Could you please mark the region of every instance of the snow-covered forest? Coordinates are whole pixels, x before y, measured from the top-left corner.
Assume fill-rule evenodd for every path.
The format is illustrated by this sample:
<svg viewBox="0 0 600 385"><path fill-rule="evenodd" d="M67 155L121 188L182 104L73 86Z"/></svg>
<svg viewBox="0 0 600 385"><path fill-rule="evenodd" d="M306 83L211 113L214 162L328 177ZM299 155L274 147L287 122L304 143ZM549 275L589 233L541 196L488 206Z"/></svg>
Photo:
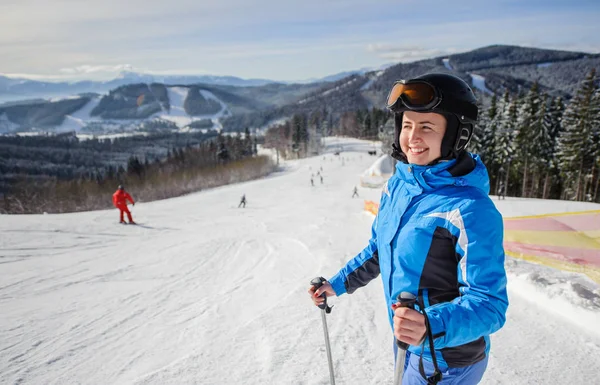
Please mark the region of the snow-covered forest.
<svg viewBox="0 0 600 385"><path fill-rule="evenodd" d="M481 155L490 174L493 193L502 188L509 196L600 202L600 87L596 71L592 70L581 82L574 96L569 100L548 95L538 83L534 83L530 89L515 93L505 92L488 96L480 92L476 93L481 101L479 119L473 139L468 149ZM343 113L335 125L329 113L319 110L309 115L296 115L285 123L272 127L266 134L266 143L288 157L306 156L317 150L309 138L315 135L331 134L383 140L382 152L389 152L394 126L388 112L374 108Z"/></svg>

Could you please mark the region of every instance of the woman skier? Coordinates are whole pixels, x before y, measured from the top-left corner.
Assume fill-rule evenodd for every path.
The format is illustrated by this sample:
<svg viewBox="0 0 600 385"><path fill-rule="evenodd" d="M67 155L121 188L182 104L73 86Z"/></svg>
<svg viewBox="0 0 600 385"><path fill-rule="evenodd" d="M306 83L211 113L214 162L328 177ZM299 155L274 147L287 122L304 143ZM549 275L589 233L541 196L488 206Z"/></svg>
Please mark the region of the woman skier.
<svg viewBox="0 0 600 385"><path fill-rule="evenodd" d="M489 179L486 169L479 156L467 152L465 148L471 139L478 112L475 95L465 81L450 74L428 74L406 81L399 81L394 84L387 101L387 106L395 115L395 133L392 156L399 160L395 173L384 186L378 214L372 226L372 235L368 245L320 288L310 287L309 294L316 305L323 303L322 295L331 296L352 293L379 275L382 279L390 321L395 337L409 345L402 384L454 384L469 385L479 383L487 366L490 348L489 336L503 326L508 305L504 259L502 218L489 197ZM415 309L399 307L396 302L400 292L409 292L417 298Z"/></svg>

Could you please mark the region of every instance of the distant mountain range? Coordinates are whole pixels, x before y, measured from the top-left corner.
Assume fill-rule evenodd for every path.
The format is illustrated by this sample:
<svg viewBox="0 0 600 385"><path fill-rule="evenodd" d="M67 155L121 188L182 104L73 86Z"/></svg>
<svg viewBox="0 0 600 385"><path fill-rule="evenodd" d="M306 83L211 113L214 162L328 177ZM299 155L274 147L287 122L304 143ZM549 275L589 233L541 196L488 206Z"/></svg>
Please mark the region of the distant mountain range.
<svg viewBox="0 0 600 385"><path fill-rule="evenodd" d="M353 71L346 71L320 78L292 81L277 81L265 79L245 79L233 76L197 75L157 75L127 71L121 72L115 79L108 81L94 81L88 80L73 82L54 82L40 81L22 78L7 77L0 74L0 104L31 99L43 99L65 97L85 93L105 93L123 85L139 83L154 83L188 85L203 84L244 87L255 87L273 83L290 84L301 84L327 82L332 82L354 74L362 74L375 70L372 68L364 68ZM378 69L386 68L394 64L386 64Z"/></svg>
<svg viewBox="0 0 600 385"><path fill-rule="evenodd" d="M20 78L11 78L0 75L0 103L10 101L39 98L64 97L89 92L104 93L123 85L141 83L184 84L188 85L200 83L234 86L259 86L275 82L267 79L244 79L232 76L221 76L201 75L197 76L187 75L155 75L124 71L115 79L108 81L49 82L32 80Z"/></svg>
<svg viewBox="0 0 600 385"><path fill-rule="evenodd" d="M388 89L395 80L413 77L429 72L450 72L466 80L485 98L492 93L501 93L505 90L515 93L529 89L534 82L538 82L542 91L549 94L569 98L592 67L600 70L600 54L594 54L500 45L494 45L463 53L406 63L399 63L386 68L370 71L365 69L338 74L305 84L284 84L262 79L243 79L226 76L157 76L125 72L119 78L106 82L50 83L0 77L0 96L20 95L32 98L50 95L76 95L60 101L41 100L4 104L0 104L0 133L37 129L51 130L72 128L64 121L77 121L75 127L84 128L90 120L97 127L101 127L104 120L129 122L149 119L162 118L173 121L179 126L188 124L195 119L212 119L216 125L226 130L238 131L250 127L263 127L271 122L287 118L297 113L309 114L318 111L328 113L335 120L344 112L373 107L383 108Z"/></svg>

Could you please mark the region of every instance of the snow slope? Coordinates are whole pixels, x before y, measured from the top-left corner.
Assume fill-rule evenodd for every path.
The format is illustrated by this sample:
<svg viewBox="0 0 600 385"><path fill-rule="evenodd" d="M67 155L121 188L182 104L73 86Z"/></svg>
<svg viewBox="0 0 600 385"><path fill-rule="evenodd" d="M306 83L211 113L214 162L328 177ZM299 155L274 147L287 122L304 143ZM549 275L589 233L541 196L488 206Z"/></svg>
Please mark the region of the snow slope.
<svg viewBox="0 0 600 385"><path fill-rule="evenodd" d="M186 113L184 106L185 100L189 91L189 87L167 87L168 94L170 105L170 112L165 111L154 114L153 117L171 121L177 124L178 127L182 128L188 125L193 121L207 119L212 120L213 124L213 129L221 130L222 126L219 121L219 119L230 114L226 104L216 97L212 92L204 90L200 90L200 92L205 99L213 99L221 105L221 110L215 114L196 116L191 116Z"/></svg>
<svg viewBox="0 0 600 385"><path fill-rule="evenodd" d="M374 159L366 154L373 144L347 139L329 139L327 149L345 148L340 156L326 155L285 163L282 171L263 179L219 188L168 200L136 204L131 211L141 226L119 225L116 210L54 215L0 216L0 384L329 384L329 380L320 315L306 294L309 280L318 275L328 277L366 245L373 216L363 211L363 199L378 200L379 190L358 188L361 199L351 198L353 188ZM595 382L600 364L600 290L586 278L508 258L510 306L506 326L492 337L493 348L483 384L588 384ZM378 279L356 293L330 300L335 306L328 320L337 383L355 385L392 383L393 372L392 336L386 313L381 284ZM504 214L513 215L599 208L595 205L506 198L495 202ZM310 175L323 167L324 183L310 187ZM243 193L249 201L245 209L236 208Z"/></svg>
<svg viewBox="0 0 600 385"><path fill-rule="evenodd" d="M493 94L493 92L487 88L486 84L485 83L485 77L475 74L471 73L470 75L472 79L472 86L481 91L488 94Z"/></svg>
<svg viewBox="0 0 600 385"><path fill-rule="evenodd" d="M449 58L446 58L442 59L442 61L446 69L451 70L453 70L453 68L450 63L450 59Z"/></svg>
<svg viewBox="0 0 600 385"><path fill-rule="evenodd" d="M184 107L184 103L188 93L189 88L185 87L168 87L167 90L170 106L170 110L169 115L174 116L189 116L185 111Z"/></svg>
<svg viewBox="0 0 600 385"><path fill-rule="evenodd" d="M19 125L14 123L9 120L6 114L7 113L3 113L1 114L0 115L0 133L9 133L14 130L18 129Z"/></svg>
<svg viewBox="0 0 600 385"><path fill-rule="evenodd" d="M64 120L62 124L55 129L59 132L75 131L78 132L90 122L94 121L99 123L101 119L92 117L91 113L95 107L100 103L101 97L97 96L99 97L94 97L80 109L70 115L66 115Z"/></svg>

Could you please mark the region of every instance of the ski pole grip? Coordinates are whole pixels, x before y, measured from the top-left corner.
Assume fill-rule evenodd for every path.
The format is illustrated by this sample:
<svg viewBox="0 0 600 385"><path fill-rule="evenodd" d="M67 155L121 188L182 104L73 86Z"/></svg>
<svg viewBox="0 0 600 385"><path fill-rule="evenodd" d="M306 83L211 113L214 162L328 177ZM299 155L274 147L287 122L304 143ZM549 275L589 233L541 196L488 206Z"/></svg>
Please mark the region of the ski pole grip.
<svg viewBox="0 0 600 385"><path fill-rule="evenodd" d="M407 307L411 309L414 309L416 298L412 293L408 292L403 292L399 294L398 299L398 303L399 307ZM399 341L401 340L396 340L396 343L399 349L406 350L408 349L409 344Z"/></svg>
<svg viewBox="0 0 600 385"><path fill-rule="evenodd" d="M323 286L324 282L326 282L326 279L322 277L316 277L311 280L311 285L317 289ZM321 309L326 309L327 307L327 298L326 293L322 293L321 297L324 298L324 302L320 305L317 306Z"/></svg>

